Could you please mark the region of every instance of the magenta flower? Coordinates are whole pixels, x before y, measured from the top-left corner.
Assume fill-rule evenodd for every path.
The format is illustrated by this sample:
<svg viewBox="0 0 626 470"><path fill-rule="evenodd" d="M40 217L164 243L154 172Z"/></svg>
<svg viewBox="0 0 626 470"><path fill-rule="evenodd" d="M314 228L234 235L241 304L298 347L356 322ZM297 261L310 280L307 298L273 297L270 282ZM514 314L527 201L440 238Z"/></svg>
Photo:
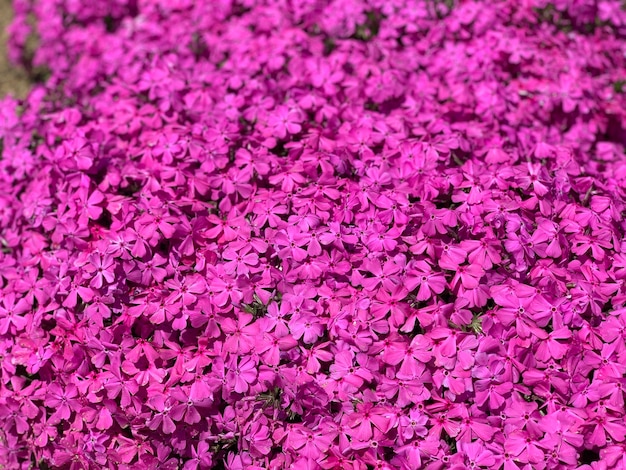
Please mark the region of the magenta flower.
<svg viewBox="0 0 626 470"><path fill-rule="evenodd" d="M376 296L376 300L372 301L371 310L374 319L378 320L375 327L378 332L382 333L390 327L382 318L389 314L389 323L396 328L404 324L409 308L403 301L408 296L408 289L401 285L397 285L390 293L384 289L380 289ZM374 328L374 321L372 325Z"/></svg>
<svg viewBox="0 0 626 470"><path fill-rule="evenodd" d="M298 134L302 129L300 124L301 120L300 114L298 111L290 109L286 106L279 106L270 115L268 119L268 127L272 131L271 135L276 137L279 139L284 139L289 134Z"/></svg>
<svg viewBox="0 0 626 470"><path fill-rule="evenodd" d="M287 229L276 234L276 241L280 249L278 252L279 256L284 257L293 257L294 260L299 262L304 260L307 255L306 249L302 248L307 243L306 236L296 227L290 225Z"/></svg>
<svg viewBox="0 0 626 470"><path fill-rule="evenodd" d="M5 335L10 331L15 332L24 330L28 322L28 318L24 314L32 309L25 298L17 300L15 293L9 293L2 298L0 308L0 334Z"/></svg>
<svg viewBox="0 0 626 470"><path fill-rule="evenodd" d="M224 345L226 351L238 353L247 353L254 347L256 340L256 336L259 332L259 325L253 322L252 314L240 313L236 322L229 318L224 318L221 323L220 328L229 336Z"/></svg>
<svg viewBox="0 0 626 470"><path fill-rule="evenodd" d="M350 417L348 421L350 427L352 428L351 435L359 441L368 441L374 436L374 428L382 432L386 432L389 426L389 420L386 415L386 409L382 407L376 407L371 403L357 404L357 410Z"/></svg>
<svg viewBox="0 0 626 470"><path fill-rule="evenodd" d="M149 212L138 218L135 224L135 230L143 237L147 240L152 240L159 237L157 231L166 239L174 237L175 225L177 222L177 218L168 214L166 210L162 209L158 207L151 207ZM156 206L157 201L151 203Z"/></svg>
<svg viewBox="0 0 626 470"><path fill-rule="evenodd" d="M222 257L229 262L224 264L225 272L232 275L236 273L238 276L250 274L250 267L258 265L258 255L255 253L251 253L252 247L247 247L238 252L232 249L225 250Z"/></svg>
<svg viewBox="0 0 626 470"><path fill-rule="evenodd" d="M386 354L385 361L392 365L400 365L397 376L402 379L412 379L421 375L424 370L424 364L428 363L432 357L432 342L426 337L418 334L411 342L401 349L396 349Z"/></svg>
<svg viewBox="0 0 626 470"><path fill-rule="evenodd" d="M511 383L503 381L502 376L504 373L504 364L500 361L495 361L488 367L479 367L473 372L473 376L479 379L475 382L476 396L476 403L481 406L487 403L490 408L494 409L498 409L505 403L505 399L514 387Z"/></svg>
<svg viewBox="0 0 626 470"><path fill-rule="evenodd" d="M447 285L444 275L433 271L431 266L425 261L417 261L414 265L414 269L408 272L405 280L407 289L413 290L420 286L416 297L419 301L424 301L430 299L435 294L441 294Z"/></svg>
<svg viewBox="0 0 626 470"><path fill-rule="evenodd" d="M427 433L427 429L425 425L428 421L428 417L418 410L413 408L408 415L404 415L400 417L399 426L402 430L402 439L409 440L415 436L418 437L424 437Z"/></svg>
<svg viewBox="0 0 626 470"><path fill-rule="evenodd" d="M46 398L44 402L46 406L55 410L49 420L51 423L56 424L63 420L66 421L71 417L72 413L80 410L80 404L77 398L78 396L78 391L75 385L70 384L63 387L57 382L53 382L48 386Z"/></svg>
<svg viewBox="0 0 626 470"><path fill-rule="evenodd" d="M154 397L150 406L153 408L154 412L153 418L147 424L149 429L155 431L159 429L165 434L172 434L176 429L176 425L170 415L171 407L169 400L162 397Z"/></svg>
<svg viewBox="0 0 626 470"><path fill-rule="evenodd" d="M323 432L323 430L313 431L306 429L305 427L295 425L293 430L289 435L289 444L301 455L309 459L318 460L329 449L334 437L331 433Z"/></svg>
<svg viewBox="0 0 626 470"><path fill-rule="evenodd" d="M323 334L324 328L319 319L311 315L306 314L294 315L292 317L288 324L289 329L294 338L298 340L301 338L307 344L312 344Z"/></svg>
<svg viewBox="0 0 626 470"><path fill-rule="evenodd" d="M594 413L591 418L590 424L592 431L591 435L589 437L590 444L601 447L607 444L607 438L609 438L615 442L620 442L624 441L626 434L626 426L624 425L622 420L617 417L608 415L605 413L599 412L601 413Z"/></svg>
<svg viewBox="0 0 626 470"><path fill-rule="evenodd" d="M58 434L56 428L47 422L47 420L44 413L42 417L42 421L34 425L33 431L35 438L34 442L36 446L41 447L46 447L50 441L54 441Z"/></svg>
<svg viewBox="0 0 626 470"><path fill-rule="evenodd" d="M205 441L200 441L194 448L193 446L191 452L193 458L185 463L184 470L194 470L206 468L210 468L213 462L212 459L209 444Z"/></svg>
<svg viewBox="0 0 626 470"><path fill-rule="evenodd" d="M372 374L368 370L358 363L358 357L357 362L355 366L355 354L348 350L346 350L336 354L333 362L329 369L331 378L337 380L341 380L348 384L357 388L373 378Z"/></svg>
<svg viewBox="0 0 626 470"><path fill-rule="evenodd" d="M265 425L255 421L251 426L246 439L249 443L251 454L256 457L260 457L268 455L271 451L272 443L270 436L269 428Z"/></svg>
<svg viewBox="0 0 626 470"><path fill-rule="evenodd" d="M619 0L539 2L412 1L105 1L15 0L8 38L9 57L31 75L28 93L0 100L0 467L13 468L268 469L363 469L610 470L625 467L626 297L626 62L623 56L626 15Z"/></svg>
<svg viewBox="0 0 626 470"><path fill-rule="evenodd" d="M551 332L546 339L541 342L538 347L536 353L536 358L540 361L547 362L551 359L559 360L566 354L568 347L566 341L572 336L569 330L565 328L561 328L561 329ZM559 340L563 341L565 342L559 342Z"/></svg>
<svg viewBox="0 0 626 470"><path fill-rule="evenodd" d="M401 268L391 260L383 264L377 259L365 262L363 268L364 272L372 274L374 277L362 277L360 280L361 284L366 290L371 291L380 285L384 288L390 291L394 289L399 283L399 278L396 274L400 272Z"/></svg>
<svg viewBox="0 0 626 470"><path fill-rule="evenodd" d="M319 239L321 244L326 245L332 244L339 249L343 249L345 244L357 244L358 238L354 235L349 233L348 229L343 225L331 221L328 225L329 230L320 234Z"/></svg>
<svg viewBox="0 0 626 470"><path fill-rule="evenodd" d="M233 389L236 393L244 393L248 391L249 385L256 380L258 373L256 367L257 365L253 359L249 357L247 357L238 362L235 358L231 361L227 375L227 379L231 382Z"/></svg>
<svg viewBox="0 0 626 470"><path fill-rule="evenodd" d="M515 457L516 461L523 463L529 463L535 465L541 462L545 461L545 456L537 441L529 434L523 431L515 431L507 437L504 445L505 451Z"/></svg>
<svg viewBox="0 0 626 470"><path fill-rule="evenodd" d="M203 402L196 402L191 396L190 389L178 388L172 391L171 396L181 403L173 405L170 414L171 418L175 421L182 421L188 424L192 425L201 421L201 417L198 408L202 406Z"/></svg>
<svg viewBox="0 0 626 470"><path fill-rule="evenodd" d="M115 279L115 262L112 256L108 255L104 256L105 257L93 253L89 258L89 264L85 265L84 271L92 275L91 280L89 285L93 288L100 289L105 283L112 283Z"/></svg>

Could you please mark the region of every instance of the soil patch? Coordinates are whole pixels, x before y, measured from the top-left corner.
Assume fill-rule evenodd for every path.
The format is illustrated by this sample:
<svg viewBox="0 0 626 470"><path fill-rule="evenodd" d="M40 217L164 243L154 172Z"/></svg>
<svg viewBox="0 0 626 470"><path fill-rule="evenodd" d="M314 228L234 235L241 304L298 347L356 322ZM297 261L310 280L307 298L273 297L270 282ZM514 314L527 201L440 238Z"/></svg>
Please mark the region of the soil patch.
<svg viewBox="0 0 626 470"><path fill-rule="evenodd" d="M30 88L30 81L26 71L10 64L7 55L6 44L8 36L7 28L11 21L13 16L11 0L0 0L0 99L9 94L19 99L25 98Z"/></svg>

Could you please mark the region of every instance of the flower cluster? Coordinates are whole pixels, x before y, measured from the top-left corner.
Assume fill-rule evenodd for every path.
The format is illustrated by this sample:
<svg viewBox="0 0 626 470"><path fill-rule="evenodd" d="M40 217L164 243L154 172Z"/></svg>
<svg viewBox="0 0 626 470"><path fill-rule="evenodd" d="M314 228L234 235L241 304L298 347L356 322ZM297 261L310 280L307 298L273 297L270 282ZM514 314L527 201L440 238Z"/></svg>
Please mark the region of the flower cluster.
<svg viewBox="0 0 626 470"><path fill-rule="evenodd" d="M626 14L618 0L523 1L361 0L14 0L16 15L10 31L10 55L42 79L23 102L8 97L0 102L0 458L1 468L136 469L415 469L625 469L626 311ZM39 39L33 56L25 46L32 35Z"/></svg>

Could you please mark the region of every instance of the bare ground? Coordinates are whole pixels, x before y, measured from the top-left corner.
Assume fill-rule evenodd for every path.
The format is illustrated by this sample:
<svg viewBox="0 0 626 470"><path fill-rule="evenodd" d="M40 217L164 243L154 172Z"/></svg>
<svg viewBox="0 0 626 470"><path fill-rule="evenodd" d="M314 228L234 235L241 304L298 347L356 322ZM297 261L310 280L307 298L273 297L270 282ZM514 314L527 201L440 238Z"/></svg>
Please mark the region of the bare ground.
<svg viewBox="0 0 626 470"><path fill-rule="evenodd" d="M7 27L11 21L12 15L11 0L0 0L0 99L9 94L20 99L24 98L27 94L30 87L30 82L27 73L22 69L11 65L8 61L6 47L7 35Z"/></svg>

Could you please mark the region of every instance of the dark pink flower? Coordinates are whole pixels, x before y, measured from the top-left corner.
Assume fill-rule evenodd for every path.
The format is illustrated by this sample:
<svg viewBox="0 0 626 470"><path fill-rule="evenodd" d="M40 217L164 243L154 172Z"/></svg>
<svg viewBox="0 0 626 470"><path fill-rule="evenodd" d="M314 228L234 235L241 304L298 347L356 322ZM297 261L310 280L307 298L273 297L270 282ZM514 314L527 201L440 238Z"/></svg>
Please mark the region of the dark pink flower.
<svg viewBox="0 0 626 470"><path fill-rule="evenodd" d="M435 294L441 294L447 285L447 282L443 274L433 271L431 266L425 261L418 261L413 265L413 269L409 270L405 279L407 289L412 290L416 289L419 285L419 289L416 298L420 301L424 301L430 299Z"/></svg>
<svg viewBox="0 0 626 470"><path fill-rule="evenodd" d="M23 330L29 321L25 313L30 311L31 307L25 299L16 299L16 295L13 293L7 293L1 300L2 304L0 306L0 334L5 335L10 331L14 333Z"/></svg>
<svg viewBox="0 0 626 470"><path fill-rule="evenodd" d="M227 377L236 393L244 393L248 391L250 384L256 380L258 374L256 362L250 357L247 357L238 362L236 358L234 358L230 361Z"/></svg>

